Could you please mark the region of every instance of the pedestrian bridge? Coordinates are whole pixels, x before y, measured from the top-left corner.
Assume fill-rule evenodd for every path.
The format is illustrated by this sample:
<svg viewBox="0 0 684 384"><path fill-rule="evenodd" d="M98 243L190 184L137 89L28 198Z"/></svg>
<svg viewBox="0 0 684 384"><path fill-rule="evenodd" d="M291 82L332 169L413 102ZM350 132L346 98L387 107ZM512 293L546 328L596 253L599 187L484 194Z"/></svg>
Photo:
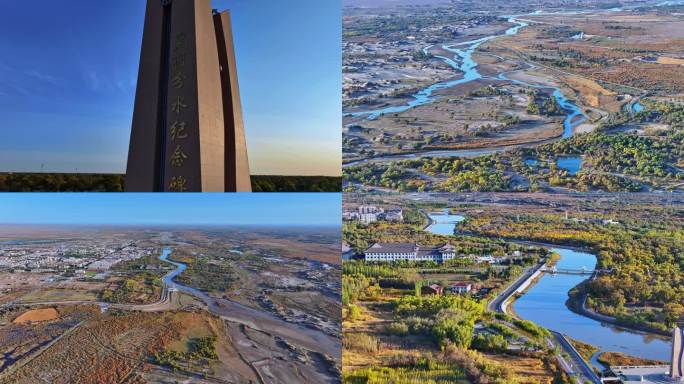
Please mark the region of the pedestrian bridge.
<svg viewBox="0 0 684 384"><path fill-rule="evenodd" d="M578 275L591 275L596 272L601 273L601 271L596 270L583 267L579 269L561 268L544 266L539 270L542 272L546 272L554 274Z"/></svg>

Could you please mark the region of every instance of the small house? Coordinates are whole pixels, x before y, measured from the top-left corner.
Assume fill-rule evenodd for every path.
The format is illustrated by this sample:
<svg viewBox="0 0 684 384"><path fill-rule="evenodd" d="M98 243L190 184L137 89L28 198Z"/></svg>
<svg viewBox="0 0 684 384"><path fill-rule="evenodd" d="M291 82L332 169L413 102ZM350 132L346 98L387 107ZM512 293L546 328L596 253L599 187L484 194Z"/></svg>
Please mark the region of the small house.
<svg viewBox="0 0 684 384"><path fill-rule="evenodd" d="M425 286L421 287L421 294L424 295L440 295L443 293L443 289L440 285L436 284L431 284L433 285Z"/></svg>

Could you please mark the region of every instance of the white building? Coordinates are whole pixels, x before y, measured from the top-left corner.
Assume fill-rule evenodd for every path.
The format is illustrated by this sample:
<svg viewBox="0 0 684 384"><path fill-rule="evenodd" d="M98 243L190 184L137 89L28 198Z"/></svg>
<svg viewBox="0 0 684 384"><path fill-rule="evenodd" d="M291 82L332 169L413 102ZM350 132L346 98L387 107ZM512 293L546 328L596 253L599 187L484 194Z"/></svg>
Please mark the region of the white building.
<svg viewBox="0 0 684 384"><path fill-rule="evenodd" d="M403 211L400 209L395 209L391 210L388 210L385 214L384 219L387 221L403 222L404 218L403 217Z"/></svg>
<svg viewBox="0 0 684 384"><path fill-rule="evenodd" d="M360 213L359 215L359 219L362 223L367 224L373 223L378 221L378 214L374 213Z"/></svg>
<svg viewBox="0 0 684 384"><path fill-rule="evenodd" d="M431 261L442 262L448 260L454 259L456 255L455 247L451 245L447 244L440 247L426 247L411 243L375 243L364 252L365 259L368 261L381 261L386 262L406 260L413 261Z"/></svg>
<svg viewBox="0 0 684 384"><path fill-rule="evenodd" d="M361 205L355 210L345 211L343 214L343 219L347 221L359 221L365 224L368 224L383 220L401 222L403 221L403 211L400 209L395 209L385 212L384 208L380 208L371 205Z"/></svg>
<svg viewBox="0 0 684 384"><path fill-rule="evenodd" d="M472 285L471 283L463 282L452 283L448 288L448 291L453 294L462 294L469 293L472 289Z"/></svg>

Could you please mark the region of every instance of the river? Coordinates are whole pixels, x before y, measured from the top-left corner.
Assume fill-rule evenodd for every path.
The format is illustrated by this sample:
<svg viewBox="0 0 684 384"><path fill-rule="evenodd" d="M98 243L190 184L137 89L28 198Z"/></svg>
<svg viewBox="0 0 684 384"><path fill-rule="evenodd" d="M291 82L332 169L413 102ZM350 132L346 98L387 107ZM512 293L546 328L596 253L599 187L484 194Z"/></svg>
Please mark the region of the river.
<svg viewBox="0 0 684 384"><path fill-rule="evenodd" d="M442 48L455 54L452 58L441 56L435 56L454 69L462 73L463 77L459 79L433 84L411 96L414 98L406 104L397 106L392 106L380 109L347 114L351 116L358 117L366 116L367 120L374 120L384 114L393 113L399 113L414 107L428 104L440 98L432 95L437 90L446 89L483 78L483 77L478 71L478 63L472 59L472 55L477 48L486 42L504 35L515 35L522 28L529 24L509 18L509 22L516 24L516 25L506 30L503 35L492 35L477 39L449 45L443 44ZM433 45L423 48L424 53L428 54L429 50Z"/></svg>
<svg viewBox="0 0 684 384"><path fill-rule="evenodd" d="M596 346L603 351L621 352L637 357L668 361L671 347L670 342L658 337L624 329L577 314L568 309L565 303L570 290L585 280L587 276L556 274L544 274L538 281L513 303L513 309L520 317L534 322L542 326ZM557 264L557 268L580 269L584 267L592 271L596 264L596 258L593 254L560 248L553 248L552 251L558 253L561 257Z"/></svg>
<svg viewBox="0 0 684 384"><path fill-rule="evenodd" d="M210 312L226 320L239 323L260 331L270 333L290 342L310 350L322 353L332 357L338 357L341 350L341 341L321 331L301 325L287 322L268 312L255 309L231 300L219 298L214 298L197 289L183 285L174 281L177 276L187 269L187 265L181 262L173 261L168 259L171 253L171 249L165 247L159 259L174 265L176 269L165 276L163 280L166 285L193 296L203 301Z"/></svg>
<svg viewBox="0 0 684 384"><path fill-rule="evenodd" d="M174 288L198 298L208 303L214 300L210 296L203 292L194 288L183 285L175 282L174 279L187 269L187 265L181 262L173 261L168 259L171 253L170 248L164 248L162 254L159 258L161 260L172 264L177 267L175 270L164 276L163 281L169 288Z"/></svg>
<svg viewBox="0 0 684 384"><path fill-rule="evenodd" d="M465 217L460 215L452 215L448 213L448 208L442 213L431 213L428 215L432 222L426 229L427 231L435 234L444 235L453 235L456 224L457 224L465 220Z"/></svg>
<svg viewBox="0 0 684 384"><path fill-rule="evenodd" d="M454 54L454 57L435 56L462 74L462 78L455 80L436 83L412 95L413 100L403 105L385 107L380 109L349 113L344 115L355 117L364 117L368 120L373 120L385 114L392 113L399 113L418 106L429 104L441 98L434 95L435 91L451 88L458 85L481 79L496 80L511 82L524 87L539 89L549 89L559 105L567 114L563 122L564 128L562 138L572 137L575 127L586 121L586 117L578 106L565 97L558 87L528 83L520 80L508 78L504 72L492 77L483 77L478 70L478 64L472 57L474 51L484 43L502 36L512 36L517 34L519 30L529 25L513 16L505 16L509 22L516 25L509 28L502 34L493 35L473 40L452 44L443 44L441 48ZM367 162L388 161L422 157L449 157L454 156L471 157L500 152L513 147L493 147L472 150L430 151L415 154L393 155L362 160L343 165L346 167ZM427 54L432 46L428 46L422 50Z"/></svg>
<svg viewBox="0 0 684 384"><path fill-rule="evenodd" d="M521 318L532 321L544 327L567 335L578 340L594 345L604 352L608 351L625 353L629 355L650 359L668 361L672 344L663 338L639 332L628 330L582 316L571 311L565 304L570 290L585 280L587 276L556 274L544 274L541 278L513 303L513 309ZM595 269L597 260L593 254L562 248L551 248L561 256L557 264L558 269L580 269L584 267L590 270ZM443 215L430 214L430 218L436 223L426 228L428 232L444 235L454 234L455 226L466 218L459 215L448 215L446 211ZM592 364L599 364L593 359Z"/></svg>

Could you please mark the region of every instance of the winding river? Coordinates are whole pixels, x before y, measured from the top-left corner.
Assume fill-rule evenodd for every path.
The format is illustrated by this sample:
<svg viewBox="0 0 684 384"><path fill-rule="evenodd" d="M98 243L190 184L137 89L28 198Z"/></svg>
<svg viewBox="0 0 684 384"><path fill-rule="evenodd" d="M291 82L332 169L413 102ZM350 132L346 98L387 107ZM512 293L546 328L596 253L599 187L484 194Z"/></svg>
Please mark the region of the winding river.
<svg viewBox="0 0 684 384"><path fill-rule="evenodd" d="M563 123L564 128L562 138L572 137L575 128L587 119L578 106L565 97L558 87L528 83L523 81L507 77L506 73L501 73L493 77L481 75L478 70L478 64L472 57L474 51L484 43L502 36L509 36L516 35L519 30L529 25L513 16L505 16L509 22L516 25L509 28L502 34L493 35L473 40L452 44L443 44L441 48L454 54L454 57L435 56L454 69L463 74L462 78L454 80L436 83L412 95L413 100L403 105L391 106L374 110L348 113L344 115L355 117L363 117L367 120L373 120L385 114L392 113L400 113L415 107L429 104L441 98L433 94L437 91L449 88L481 79L507 81L525 87L536 89L546 89L552 91L552 96L566 113ZM356 165L367 162L389 161L423 157L450 157L454 156L467 157L472 157L505 151L516 146L496 147L478 149L425 151L415 154L392 155L367 159L345 164L344 167ZM424 47L423 52L427 54L433 46Z"/></svg>
<svg viewBox="0 0 684 384"><path fill-rule="evenodd" d="M352 113L348 115L356 117L366 116L367 120L374 120L384 114L393 113L399 113L415 107L428 104L439 99L437 96L433 96L434 91L451 88L458 85L484 78L478 71L478 63L473 60L472 55L476 49L484 43L504 35L515 35L522 28L528 25L527 23L515 20L514 18L509 18L509 22L516 24L516 25L506 30L503 35L492 35L477 39L449 45L442 45L443 49L456 54L452 58L441 56L435 56L454 69L463 73L463 77L459 79L434 84L411 96L415 99L406 104L398 106L392 106L375 110ZM423 49L424 54L428 54L430 49L434 46L428 46Z"/></svg>
<svg viewBox="0 0 684 384"><path fill-rule="evenodd" d="M639 357L667 361L670 356L671 345L669 341L661 337L629 330L591 319L572 312L565 304L570 290L586 279L584 275L544 274L541 278L513 303L513 309L520 317L534 322L542 326L596 346L602 351L620 352ZM590 270L594 269L597 261L595 255L565 248L550 248L561 256L557 264L558 269L580 269L584 267ZM425 229L432 233L444 235L453 235L457 223L463 220L463 216L431 214L430 218L440 226L431 225ZM460 217L460 220L452 220L451 217ZM598 362L592 359L592 363L598 366Z"/></svg>
<svg viewBox="0 0 684 384"><path fill-rule="evenodd" d="M208 303L208 302L212 301L212 297L201 291L175 282L174 279L181 274L187 269L187 265L181 262L173 261L168 259L171 253L170 248L164 248L162 253L159 258L161 260L176 266L175 270L164 276L163 281L169 288L174 288L198 298Z"/></svg>
<svg viewBox="0 0 684 384"><path fill-rule="evenodd" d="M338 357L341 350L341 341L321 331L298 324L287 322L268 312L255 309L231 300L219 298L214 298L197 289L183 285L173 280L187 269L187 265L181 262L169 260L171 249L165 247L159 259L163 261L175 265L176 269L166 275L163 280L167 287L176 289L201 300L207 305L207 309L212 313L226 320L239 323L264 332L272 334L297 345L332 357Z"/></svg>

